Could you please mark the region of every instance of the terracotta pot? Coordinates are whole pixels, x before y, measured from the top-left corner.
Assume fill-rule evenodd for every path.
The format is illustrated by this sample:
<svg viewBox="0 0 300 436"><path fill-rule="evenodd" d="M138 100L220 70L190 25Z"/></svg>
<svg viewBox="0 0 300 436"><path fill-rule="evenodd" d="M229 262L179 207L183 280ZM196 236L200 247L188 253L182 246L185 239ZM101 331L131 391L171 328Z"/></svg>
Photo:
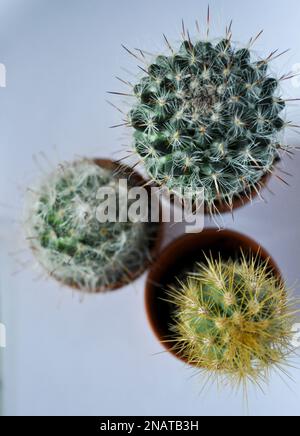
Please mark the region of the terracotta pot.
<svg viewBox="0 0 300 436"><path fill-rule="evenodd" d="M117 174L119 173L127 177L131 181L132 185L136 186L142 186L147 189L150 195L150 188L147 183L141 175L128 166L108 159L93 159L94 162L99 166L114 172ZM137 279L148 269L151 264L151 260L147 260L141 268L135 271L130 272L126 272L128 280L123 280L112 284L108 286L102 287L98 289L92 293L102 293L108 291L114 291L119 289L129 284ZM159 222L156 238L152 241L152 245L150 247L150 252L152 260L156 259L159 253L164 233L164 229L162 221ZM73 283L63 283L68 286L69 286L78 291L84 292L84 289L81 289L77 284ZM161 215L161 209L160 212Z"/></svg>
<svg viewBox="0 0 300 436"><path fill-rule="evenodd" d="M239 195L234 196L233 201L232 208L222 200L215 202L216 210L214 211L218 214L232 213L233 211L238 209L246 205L258 197L260 191L264 189L267 185L272 177L272 173L266 173L260 180L257 184L256 187L251 189L244 192ZM207 206L205 206L204 211L205 215L211 215L211 212ZM277 158L274 162L274 172L276 168L276 164L280 163L280 158ZM170 197L173 204L175 201L175 194L171 193ZM158 186L154 182L152 186Z"/></svg>
<svg viewBox="0 0 300 436"><path fill-rule="evenodd" d="M145 301L146 313L154 334L167 350L180 359L185 361L182 357L173 351L174 343L168 340L172 334L169 328L172 321L172 305L164 300L166 297L166 289L171 285L176 283L176 278L182 273L190 270L194 262L200 262L205 261L205 256L211 253L214 258L218 258L220 254L223 260L227 260L231 259L236 260L240 258L241 248L245 254L259 254L259 258L263 260L268 260L269 268L280 281L283 281L281 274L278 267L274 261L269 255L266 250L253 240L242 234L229 230L220 231L216 229L206 229L202 233L186 235L176 240L167 247L161 254L150 271L146 282Z"/></svg>
<svg viewBox="0 0 300 436"><path fill-rule="evenodd" d="M256 187L250 190L245 192L238 196L236 195L233 200L232 208L224 202L220 201L215 203L218 213L222 214L227 213L232 213L232 211L236 210L246 205L258 197L259 192L267 185L271 177L271 173L267 173L269 174L264 175ZM208 215L210 214L209 209L205 206L205 214Z"/></svg>

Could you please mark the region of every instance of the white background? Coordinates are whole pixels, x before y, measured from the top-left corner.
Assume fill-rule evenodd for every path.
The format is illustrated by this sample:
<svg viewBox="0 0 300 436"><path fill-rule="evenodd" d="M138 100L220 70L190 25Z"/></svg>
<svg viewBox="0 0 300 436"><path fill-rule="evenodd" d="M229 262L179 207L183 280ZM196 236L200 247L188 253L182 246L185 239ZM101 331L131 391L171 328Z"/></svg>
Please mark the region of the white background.
<svg viewBox="0 0 300 436"><path fill-rule="evenodd" d="M143 302L145 277L119 292L82 298L53 281L37 280L39 274L29 266L21 267L11 253L22 249L21 232L14 220L18 220L24 191L29 180L40 175L33 157L43 151L54 164L60 159L72 159L79 155L121 158L130 147L130 136L122 137L124 132L109 129L110 125L119 123L119 114L105 102L108 90L125 90L113 77L124 74L122 66L137 72L135 62L121 50L121 43L155 52L163 46L162 32L172 41L177 41L182 17L191 28L197 17L203 24L208 2L197 0L127 0L34 0L0 0L0 61L7 66L7 89L0 88L0 256L1 320L7 327L7 350L1 350L3 387L2 413L12 415L230 415L300 415L300 370L290 369L293 380L286 385L278 375L274 375L264 393L250 390L248 410L241 395L232 395L229 390L211 388L202 393L203 378L197 377L179 361L163 351L147 324ZM267 248L278 263L289 285L294 285L300 276L300 230L299 221L300 155L293 160L286 159L284 165L294 176L289 179L290 187L280 184L275 178L269 183L276 196L264 191L267 203L255 203L236 212L234 222L229 216L225 217L227 226L245 233L254 238ZM278 48L282 51L290 47L292 52L273 63L279 74L289 71L300 59L299 31L300 3L296 0L277 1L255 0L244 2L232 0L211 1L214 36L219 36L233 17L234 40L244 42L264 28L266 32L256 46L257 51L263 56ZM300 89L286 82L285 93L288 97L300 97ZM290 106L289 117L299 125L299 110L296 104ZM292 145L299 145L298 135L289 129L285 139ZM168 231L168 240L175 236L175 229Z"/></svg>

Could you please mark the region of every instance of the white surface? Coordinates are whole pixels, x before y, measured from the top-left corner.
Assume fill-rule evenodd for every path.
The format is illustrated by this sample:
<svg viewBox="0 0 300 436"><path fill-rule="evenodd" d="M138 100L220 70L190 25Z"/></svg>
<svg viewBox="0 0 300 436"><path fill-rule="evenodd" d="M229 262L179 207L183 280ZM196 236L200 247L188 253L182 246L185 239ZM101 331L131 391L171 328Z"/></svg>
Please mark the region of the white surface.
<svg viewBox="0 0 300 436"><path fill-rule="evenodd" d="M24 267L18 275L13 274L19 267L8 253L17 250L19 237L10 221L17 216L21 200L19 187L24 188L33 173L39 175L32 155L43 151L57 163L54 148L56 144L61 159L73 159L77 154L104 157L124 156L122 131L110 130L109 126L119 121L118 114L105 103L107 90L123 90L113 76L122 74L121 66L137 71L134 63L120 48L121 42L132 47L140 46L153 52L164 44L161 35L165 32L172 41L178 39L181 17L192 27L195 18L204 17L207 2L196 0L185 2L177 0L126 1L120 0L62 0L0 0L0 61L7 66L7 89L0 88L1 165L0 170L1 261L0 265L3 321L7 327L7 349L2 353L4 360L4 414L20 415L235 415L247 413L241 397L213 388L200 395L201 381L190 377L191 373L178 361L163 351L147 324L143 302L144 277L126 289L106 295L80 297L52 281L36 281L36 272ZM293 161L286 160L286 168L294 175L289 188L273 180L270 186L276 195L265 194L268 204L261 203L236 211L234 222L226 216L227 225L256 239L272 253L290 284L299 279L300 239L299 217L300 155ZM233 18L235 40L245 41L265 27L265 34L256 46L263 55L278 47L282 51L290 47L292 53L274 63L281 73L289 71L295 63L300 63L299 28L300 3L295 0L280 2L253 0L248 2L218 0L210 2L216 37ZM273 376L265 394L249 392L249 413L255 415L299 415L300 371L291 369L294 382L288 381L288 388L278 376ZM300 98L300 90L286 84L286 95ZM299 124L299 112L294 104L289 112L292 120ZM298 145L298 136L290 130L286 135L291 144Z"/></svg>

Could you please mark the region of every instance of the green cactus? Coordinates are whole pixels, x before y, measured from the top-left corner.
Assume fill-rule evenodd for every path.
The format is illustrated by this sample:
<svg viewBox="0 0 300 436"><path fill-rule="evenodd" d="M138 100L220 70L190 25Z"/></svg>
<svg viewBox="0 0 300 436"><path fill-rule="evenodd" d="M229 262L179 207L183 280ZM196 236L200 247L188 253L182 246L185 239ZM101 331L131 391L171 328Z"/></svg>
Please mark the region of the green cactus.
<svg viewBox="0 0 300 436"><path fill-rule="evenodd" d="M119 169L118 173L101 167L93 161L82 160L77 162L64 164L41 185L36 194L31 195L27 214L26 227L27 234L31 247L39 262L47 272L63 283L90 292L99 292L118 287L129 282L145 269L151 258L151 248L157 235L158 224L151 224L140 222L99 222L96 212L100 202L97 198L99 188L109 187L115 190L117 202L125 200L121 195L127 195L118 190L119 178L128 178ZM133 203L128 199L128 207ZM129 178L128 185L133 182Z"/></svg>
<svg viewBox="0 0 300 436"><path fill-rule="evenodd" d="M217 379L231 383L235 387L240 385L247 386L248 381L258 383L267 381L271 368L281 368L291 352L292 327L294 322L294 310L288 298L284 284L268 268L268 262L259 261L258 257L248 260L243 255L240 262L207 259L206 263L197 264L193 273L170 288L168 292L168 300L174 306L174 316L171 327L174 350L191 364L201 370L215 373Z"/></svg>
<svg viewBox="0 0 300 436"><path fill-rule="evenodd" d="M145 61L146 57L141 50L146 66L142 70L146 73L133 88L133 94L137 100L127 117L127 124L134 128L134 149L143 163L149 175L157 184L166 186L169 190L175 192L187 190L196 196L203 188L206 207L212 215L218 212L217 205L221 202L232 208L234 198L257 191L264 176L272 172L281 150L286 149L280 136L287 124L280 116L286 104L279 91L279 80L270 75L269 64L273 55L264 60L254 59L251 52L252 39L248 47L237 49L231 41L231 33L229 29L225 38L216 43L208 40L200 40L193 42L184 30L184 41L176 51L166 39L171 55L158 55L150 65Z"/></svg>

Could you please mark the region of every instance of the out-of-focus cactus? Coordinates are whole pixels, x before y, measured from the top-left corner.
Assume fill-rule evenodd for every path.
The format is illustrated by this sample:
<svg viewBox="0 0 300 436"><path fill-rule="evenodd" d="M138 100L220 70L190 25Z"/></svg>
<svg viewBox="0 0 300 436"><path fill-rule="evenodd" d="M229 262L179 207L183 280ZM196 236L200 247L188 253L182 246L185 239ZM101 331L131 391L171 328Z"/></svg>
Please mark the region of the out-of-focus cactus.
<svg viewBox="0 0 300 436"><path fill-rule="evenodd" d="M63 283L80 289L84 291L97 292L113 289L129 282L144 270L151 257L150 251L157 234L158 224L135 222L99 222L97 215L97 209L100 203L97 197L100 188L111 187L116 193L116 207L127 197L128 193L119 192L119 179L129 177L120 171L116 172L102 167L90 160L82 160L77 162L64 164L53 174L49 176L31 197L27 214L26 227L27 235L32 249L39 262L47 272ZM128 187L132 183L129 178ZM128 208L132 202L128 201Z"/></svg>

